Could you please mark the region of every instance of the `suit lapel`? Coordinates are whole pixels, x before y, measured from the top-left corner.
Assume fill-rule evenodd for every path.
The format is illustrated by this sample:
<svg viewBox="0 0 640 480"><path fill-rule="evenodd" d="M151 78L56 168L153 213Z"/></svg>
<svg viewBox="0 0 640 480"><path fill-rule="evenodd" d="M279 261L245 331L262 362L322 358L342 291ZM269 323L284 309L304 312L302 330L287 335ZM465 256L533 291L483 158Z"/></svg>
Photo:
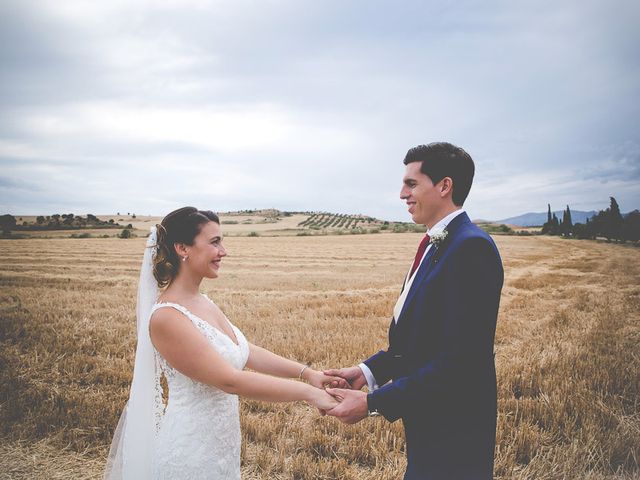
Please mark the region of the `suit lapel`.
<svg viewBox="0 0 640 480"><path fill-rule="evenodd" d="M446 229L448 233L446 238L442 244L437 248L433 244L423 261L416 272L416 277L413 282L403 305L399 318L397 319L399 323L420 285L425 279L438 262L450 244L458 229L461 225L470 221L465 211L457 216L447 225Z"/></svg>

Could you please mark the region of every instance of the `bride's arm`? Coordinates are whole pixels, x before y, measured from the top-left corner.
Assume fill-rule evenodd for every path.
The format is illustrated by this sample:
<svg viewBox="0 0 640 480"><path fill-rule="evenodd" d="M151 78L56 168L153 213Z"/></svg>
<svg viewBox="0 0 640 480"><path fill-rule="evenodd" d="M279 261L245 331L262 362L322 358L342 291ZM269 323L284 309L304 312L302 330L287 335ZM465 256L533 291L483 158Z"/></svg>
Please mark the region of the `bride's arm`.
<svg viewBox="0 0 640 480"><path fill-rule="evenodd" d="M154 313L150 320L149 331L153 345L170 365L183 374L199 382L214 386L226 392L254 399L272 402L282 402L305 401L322 410L329 410L339 403L326 392L306 383L279 378L248 371L238 370L231 365L213 348L191 322L180 313L169 309L160 309Z"/></svg>
<svg viewBox="0 0 640 480"><path fill-rule="evenodd" d="M326 375L322 372L315 370L300 363L283 357L272 352L264 348L250 343L250 354L247 363L247 367L258 372L281 377L290 378L301 378L307 381L317 388L321 388L328 386L342 388L349 388L349 384L345 380L340 377Z"/></svg>

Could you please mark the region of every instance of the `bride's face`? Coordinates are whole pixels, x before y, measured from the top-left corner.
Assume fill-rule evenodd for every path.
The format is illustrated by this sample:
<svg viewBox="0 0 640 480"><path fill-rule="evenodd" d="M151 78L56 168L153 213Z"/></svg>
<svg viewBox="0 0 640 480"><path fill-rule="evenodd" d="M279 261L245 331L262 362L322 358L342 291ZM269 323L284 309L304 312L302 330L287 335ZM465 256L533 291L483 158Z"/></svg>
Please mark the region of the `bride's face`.
<svg viewBox="0 0 640 480"><path fill-rule="evenodd" d="M227 253L222 243L223 238L220 225L211 221L202 226L200 233L194 238L194 242L192 246L187 247L188 259L184 262L184 266L207 278L217 278L222 259L227 255Z"/></svg>

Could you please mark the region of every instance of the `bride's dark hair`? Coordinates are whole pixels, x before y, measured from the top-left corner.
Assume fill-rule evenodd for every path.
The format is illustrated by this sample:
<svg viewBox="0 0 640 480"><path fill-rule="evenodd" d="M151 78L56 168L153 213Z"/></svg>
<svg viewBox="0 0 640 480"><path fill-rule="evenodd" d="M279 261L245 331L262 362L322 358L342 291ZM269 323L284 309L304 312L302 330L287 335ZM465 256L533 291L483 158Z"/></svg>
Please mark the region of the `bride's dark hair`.
<svg viewBox="0 0 640 480"><path fill-rule="evenodd" d="M164 217L160 224L156 225L157 231L157 250L153 262L153 274L161 288L170 284L178 273L181 260L175 251L174 244L179 243L187 245L193 245L194 239L200 232L203 225L211 221L220 224L218 215L211 211L205 211L199 210L194 207L183 207L173 211Z"/></svg>

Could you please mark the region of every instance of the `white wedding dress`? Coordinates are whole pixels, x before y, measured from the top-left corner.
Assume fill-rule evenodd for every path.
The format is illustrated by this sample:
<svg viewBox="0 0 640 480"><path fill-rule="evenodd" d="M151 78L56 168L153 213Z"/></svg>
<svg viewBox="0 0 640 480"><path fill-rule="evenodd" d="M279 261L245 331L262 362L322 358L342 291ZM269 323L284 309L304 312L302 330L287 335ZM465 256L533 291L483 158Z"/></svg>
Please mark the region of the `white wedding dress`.
<svg viewBox="0 0 640 480"><path fill-rule="evenodd" d="M163 412L157 412L156 417L157 434L153 454L153 479L240 479L240 462L241 440L238 397L211 386L195 381L172 368L154 348L156 368L166 376L168 387L168 401ZM249 346L242 332L229 322L235 334L238 344L223 332L197 316L179 304L162 302L154 304L152 313L161 308L173 308L183 313L206 338L212 347L235 368L243 369L249 356ZM162 396L162 390L155 393Z"/></svg>

